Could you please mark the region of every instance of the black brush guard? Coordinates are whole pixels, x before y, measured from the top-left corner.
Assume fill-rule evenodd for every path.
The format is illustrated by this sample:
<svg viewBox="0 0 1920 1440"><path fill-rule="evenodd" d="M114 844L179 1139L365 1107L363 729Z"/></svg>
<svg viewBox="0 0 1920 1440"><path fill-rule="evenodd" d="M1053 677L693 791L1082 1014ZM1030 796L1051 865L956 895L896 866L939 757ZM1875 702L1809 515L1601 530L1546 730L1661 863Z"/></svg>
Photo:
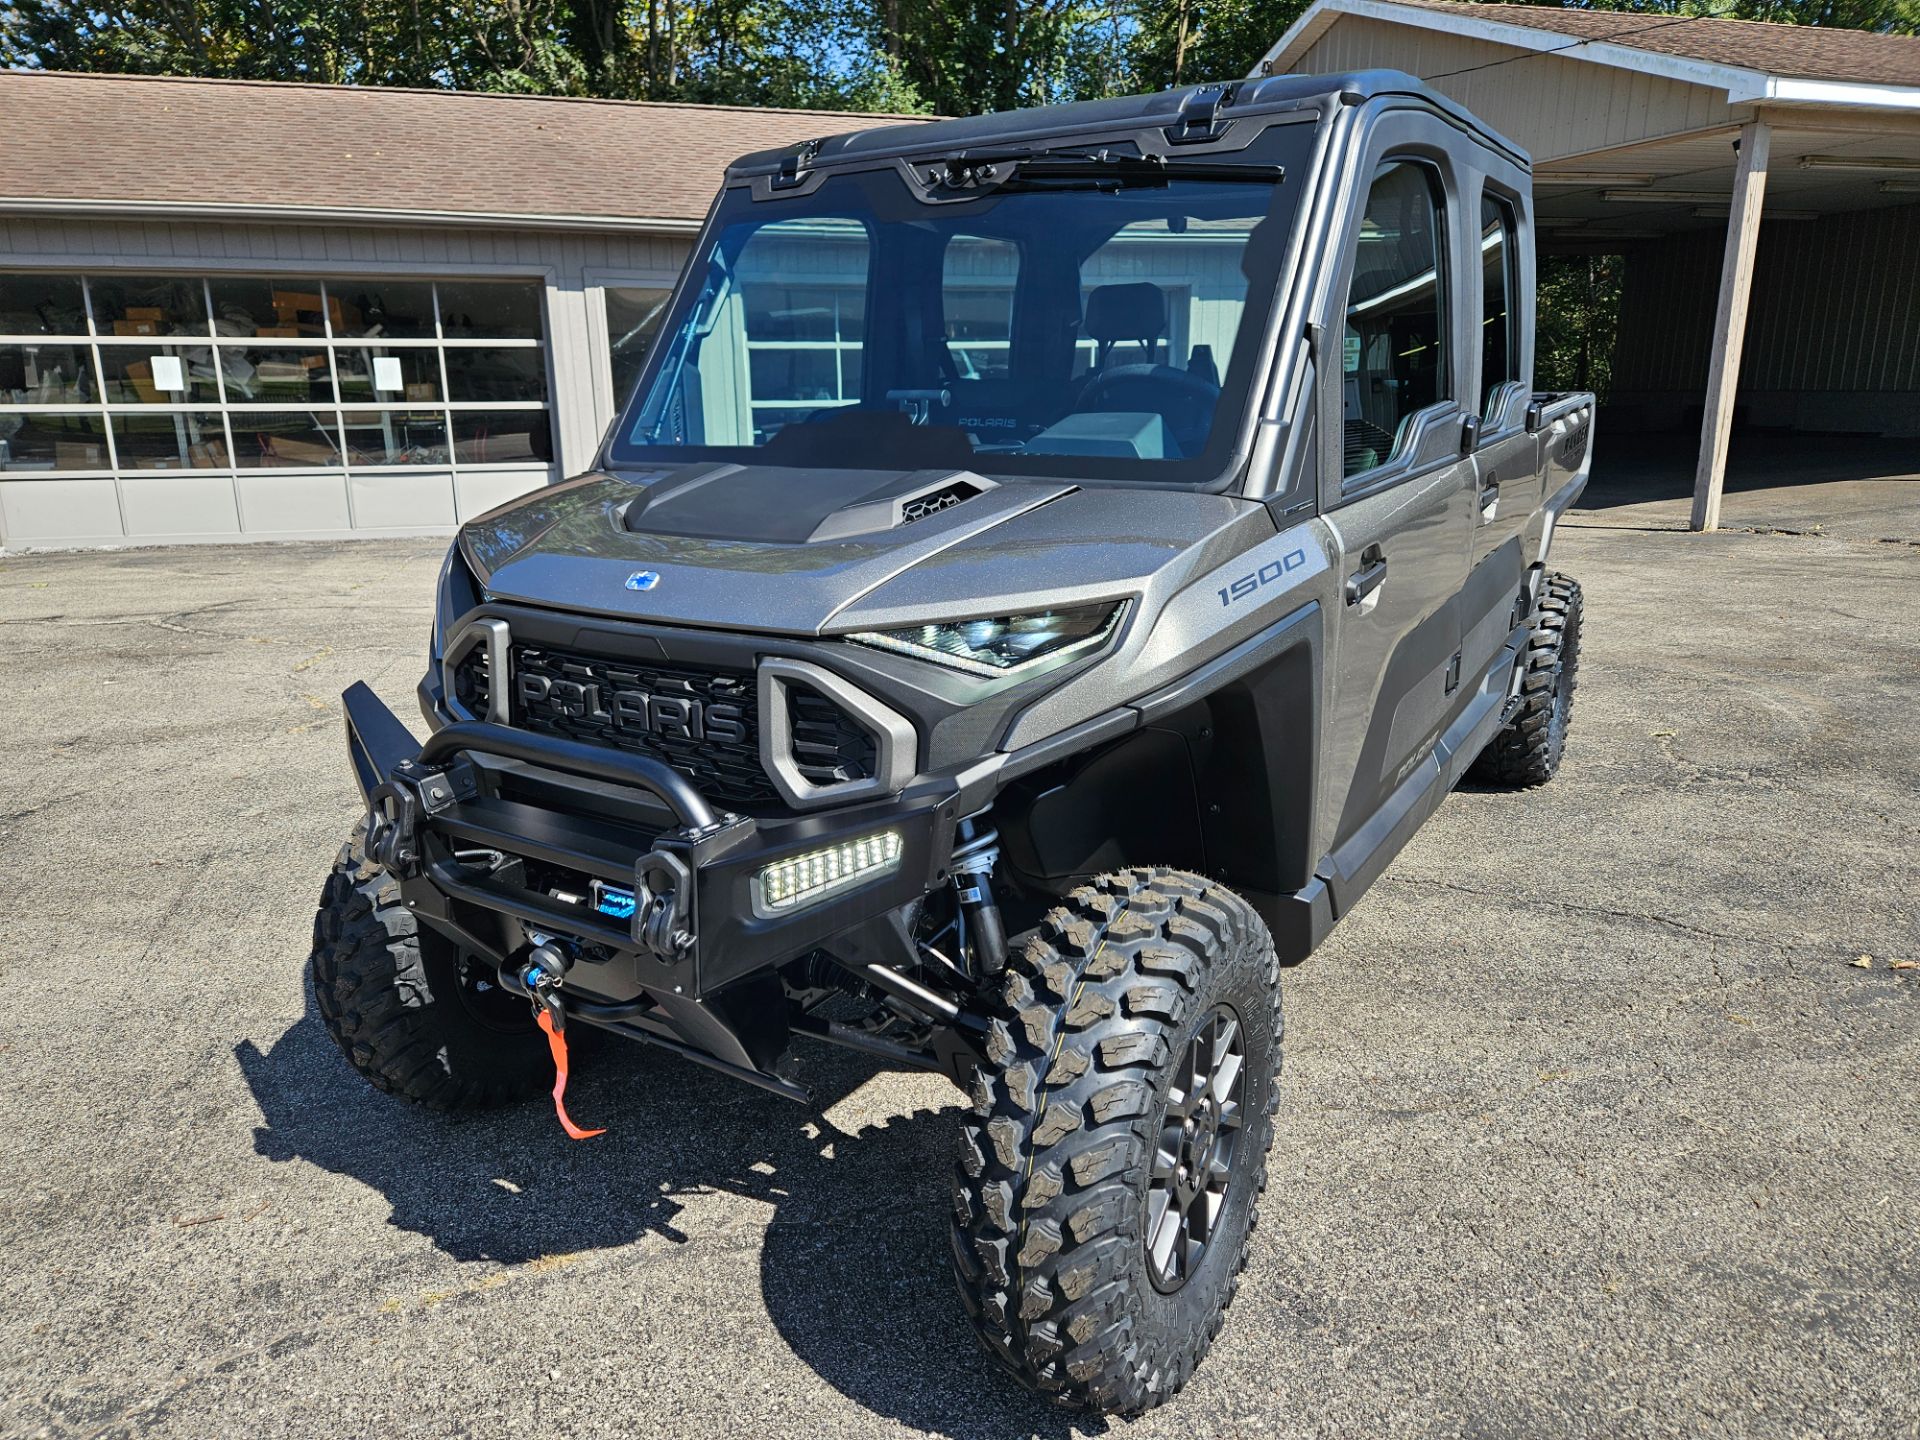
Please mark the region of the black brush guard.
<svg viewBox="0 0 1920 1440"><path fill-rule="evenodd" d="M363 682L342 694L350 760L368 810L367 854L395 877L417 917L497 968L508 987L535 934L566 939L583 955L566 978L567 1013L666 1047L752 1083L801 1099L804 1092L774 1072L791 1030L776 967L822 947L866 953L896 912L944 879L953 841L957 792L921 793L824 814L761 821L715 810L683 775L651 758L482 721L449 722L422 743ZM881 830L896 830L903 840L900 866L871 884L787 916L761 916L753 903L753 879L772 860ZM633 890L635 912L624 922L514 880L530 863ZM470 863L477 852L510 857L506 869Z"/></svg>

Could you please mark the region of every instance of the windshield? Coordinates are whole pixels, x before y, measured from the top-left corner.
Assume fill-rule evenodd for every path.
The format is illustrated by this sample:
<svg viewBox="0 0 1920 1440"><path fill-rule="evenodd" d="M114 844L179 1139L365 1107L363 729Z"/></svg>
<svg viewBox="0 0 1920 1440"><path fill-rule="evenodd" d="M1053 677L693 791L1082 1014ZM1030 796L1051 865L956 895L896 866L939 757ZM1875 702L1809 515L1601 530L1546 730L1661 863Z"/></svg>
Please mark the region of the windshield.
<svg viewBox="0 0 1920 1440"><path fill-rule="evenodd" d="M1303 178L1313 126L1282 123L1264 134L1202 179L1180 178L1178 155L1157 180L1093 186L1072 176L1009 180L978 199L927 203L894 167L830 176L808 195L755 202L744 186L727 192L610 449L616 465L708 460L873 469L968 468L989 473L1195 484L1218 479L1234 451ZM1279 184L1258 168L1277 165L1287 174Z"/></svg>

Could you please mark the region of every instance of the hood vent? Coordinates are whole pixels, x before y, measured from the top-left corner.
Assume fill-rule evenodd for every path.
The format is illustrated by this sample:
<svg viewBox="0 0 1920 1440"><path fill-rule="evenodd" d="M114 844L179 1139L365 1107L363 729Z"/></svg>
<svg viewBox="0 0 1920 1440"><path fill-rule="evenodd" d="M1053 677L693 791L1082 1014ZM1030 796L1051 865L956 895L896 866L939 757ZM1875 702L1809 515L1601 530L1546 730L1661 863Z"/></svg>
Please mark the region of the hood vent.
<svg viewBox="0 0 1920 1440"><path fill-rule="evenodd" d="M968 480L959 480L922 495L901 502L899 523L904 526L956 505L981 493L981 487Z"/></svg>
<svg viewBox="0 0 1920 1440"><path fill-rule="evenodd" d="M817 542L900 528L948 510L996 487L996 482L967 471L940 473L931 481L894 496L851 505L825 518L808 538Z"/></svg>

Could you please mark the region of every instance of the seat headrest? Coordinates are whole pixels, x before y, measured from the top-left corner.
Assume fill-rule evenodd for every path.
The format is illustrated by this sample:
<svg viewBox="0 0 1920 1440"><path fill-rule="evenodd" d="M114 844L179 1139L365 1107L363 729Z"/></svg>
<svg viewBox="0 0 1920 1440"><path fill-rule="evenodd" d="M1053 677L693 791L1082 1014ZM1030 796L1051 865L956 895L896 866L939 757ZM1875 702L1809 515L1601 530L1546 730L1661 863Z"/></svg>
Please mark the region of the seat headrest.
<svg viewBox="0 0 1920 1440"><path fill-rule="evenodd" d="M1151 282L1101 285L1087 295L1083 330L1088 337L1104 343L1127 341L1155 341L1164 333L1167 321L1167 304L1164 292Z"/></svg>

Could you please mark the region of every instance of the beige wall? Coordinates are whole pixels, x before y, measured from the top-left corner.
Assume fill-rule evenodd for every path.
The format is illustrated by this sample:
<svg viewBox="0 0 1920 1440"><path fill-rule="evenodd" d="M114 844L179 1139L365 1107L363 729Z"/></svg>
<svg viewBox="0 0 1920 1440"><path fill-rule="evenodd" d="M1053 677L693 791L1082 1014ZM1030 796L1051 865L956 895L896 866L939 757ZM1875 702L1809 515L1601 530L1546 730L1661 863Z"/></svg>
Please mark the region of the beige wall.
<svg viewBox="0 0 1920 1440"><path fill-rule="evenodd" d="M1393 68L1419 76L1518 144L1540 162L1728 123L1732 117L1722 92L1648 74L1548 56L1510 46L1355 16L1340 16L1290 69L1306 74L1331 74L1370 68Z"/></svg>

